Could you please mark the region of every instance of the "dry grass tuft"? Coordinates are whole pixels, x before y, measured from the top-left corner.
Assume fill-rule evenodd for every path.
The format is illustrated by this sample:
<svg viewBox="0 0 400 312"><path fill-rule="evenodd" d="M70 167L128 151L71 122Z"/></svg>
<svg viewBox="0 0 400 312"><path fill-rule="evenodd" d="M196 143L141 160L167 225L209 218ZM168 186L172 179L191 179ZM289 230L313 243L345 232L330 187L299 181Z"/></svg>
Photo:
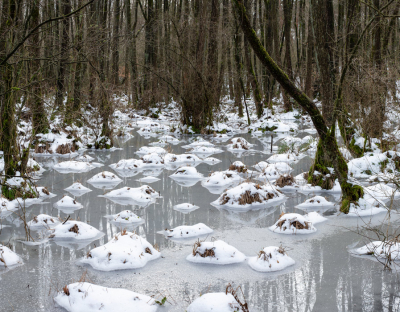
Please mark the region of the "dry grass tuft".
<svg viewBox="0 0 400 312"><path fill-rule="evenodd" d="M65 287L64 285L63 291L65 295L70 296L70 294L67 284Z"/></svg>
<svg viewBox="0 0 400 312"><path fill-rule="evenodd" d="M248 169L244 167L246 166L237 166L233 164L232 163L229 167L229 170L232 171L236 171L240 173L245 173L249 170Z"/></svg>
<svg viewBox="0 0 400 312"><path fill-rule="evenodd" d="M77 234L79 233L79 229L76 223L74 226L69 229L69 232L73 232Z"/></svg>
<svg viewBox="0 0 400 312"><path fill-rule="evenodd" d="M67 154L73 152L75 152L75 148L72 144L71 146L68 144L62 144L58 146L56 150L56 153L61 154Z"/></svg>
<svg viewBox="0 0 400 312"><path fill-rule="evenodd" d="M44 144L46 145L40 144L39 146L39 144L35 146L35 153L46 153L46 152L51 154L53 153L51 149L50 148L50 144L48 143Z"/></svg>
<svg viewBox="0 0 400 312"><path fill-rule="evenodd" d="M204 258L209 257L215 257L215 253L214 251L215 247L214 247L210 249L205 249L204 253L202 253L197 249L202 246L201 245L202 242L198 240L195 244L194 244L192 253L194 257L195 256L199 255Z"/></svg>
<svg viewBox="0 0 400 312"><path fill-rule="evenodd" d="M290 219L288 220L290 225L289 228L293 226L295 229L299 230L303 229L308 230L310 227L310 223L305 221L305 225L296 220L290 220ZM277 227L279 227L282 231L282 226L284 231L287 229L284 225L287 220L288 219L282 219L277 223Z"/></svg>
<svg viewBox="0 0 400 312"><path fill-rule="evenodd" d="M146 247L145 252L151 255L152 255L152 253L149 247Z"/></svg>
<svg viewBox="0 0 400 312"><path fill-rule="evenodd" d="M293 185L295 182L295 181L292 175L282 175L277 179L275 184L280 187L289 186Z"/></svg>
<svg viewBox="0 0 400 312"><path fill-rule="evenodd" d="M248 303L247 303L242 289L241 286L238 286L235 290L230 283L229 283L226 288L226 294L230 293L235 299L239 305L241 309L242 312L249 312ZM239 289L243 298L242 300L240 300L239 295ZM241 301L243 300L243 302Z"/></svg>

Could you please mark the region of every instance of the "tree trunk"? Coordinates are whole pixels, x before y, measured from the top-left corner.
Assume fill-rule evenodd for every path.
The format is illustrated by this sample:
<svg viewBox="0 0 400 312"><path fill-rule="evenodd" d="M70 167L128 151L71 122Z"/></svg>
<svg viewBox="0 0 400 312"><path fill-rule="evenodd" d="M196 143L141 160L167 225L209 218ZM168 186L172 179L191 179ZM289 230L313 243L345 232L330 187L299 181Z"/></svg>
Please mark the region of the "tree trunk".
<svg viewBox="0 0 400 312"><path fill-rule="evenodd" d="M284 22L284 28L285 50L285 65L286 71L289 77L289 79L293 79L292 65L291 56L291 24L292 14L293 0L283 0ZM292 111L292 105L289 97L287 93L283 90L284 108L285 112Z"/></svg>
<svg viewBox="0 0 400 312"><path fill-rule="evenodd" d="M234 39L235 59L236 70L235 93L235 105L238 109L238 113L239 117L243 117L243 114L242 93L244 90L241 89L243 84L242 73L241 48L242 36L240 32L239 25L236 26L236 31L234 35Z"/></svg>
<svg viewBox="0 0 400 312"><path fill-rule="evenodd" d="M351 204L358 205L359 198L363 197L363 188L359 186L351 184L348 180L348 169L347 164L339 150L335 136L335 126L330 129L313 101L310 100L302 91L297 88L293 82L289 79L287 74L283 71L278 66L265 50L251 26L247 16L245 8L241 0L232 0L236 7L239 15L237 20L240 22L242 29L250 44L263 65L266 66L271 73L280 84L285 91L309 114L314 125L320 137L320 142L322 149L325 154L327 159L332 163L342 189L342 200L341 211L348 214Z"/></svg>
<svg viewBox="0 0 400 312"><path fill-rule="evenodd" d="M263 112L263 108L262 99L258 82L254 68L251 59L251 52L246 38L244 38L244 49L245 61L248 73L248 78L252 88L254 101L255 103L257 115L258 119L262 116ZM247 9L249 9L249 0L245 0L245 4Z"/></svg>
<svg viewBox="0 0 400 312"><path fill-rule="evenodd" d="M41 83L40 81L42 76L40 62L40 45L37 43L40 42L39 31L36 31L31 39L32 43L32 57L37 60L30 62L31 67L31 71L33 75L31 78L31 85L32 85L30 93L32 97L31 106L32 116L33 130L35 134L42 133L47 133L49 130L49 122L48 122L42 97ZM39 9L40 5L38 0L35 0L32 4L31 18L32 24L32 28L39 24Z"/></svg>
<svg viewBox="0 0 400 312"><path fill-rule="evenodd" d="M67 65L66 65L68 58L69 38L69 34L70 20L67 18L62 21L62 29L61 44L60 59L58 68L58 72L56 84L56 107L60 112L63 108L63 102L64 94L66 90L65 85L65 79L66 81L65 74ZM62 0L62 14L65 15L71 13L71 6L70 1L66 0Z"/></svg>
<svg viewBox="0 0 400 312"><path fill-rule="evenodd" d="M115 86L119 86L119 35L120 13L120 0L114 0L114 16L113 27L112 52L112 80Z"/></svg>
<svg viewBox="0 0 400 312"><path fill-rule="evenodd" d="M335 44L334 21L332 0L312 0L312 16L315 27L315 38L318 62L320 71L322 102L322 114L329 128L333 125L334 119L335 88L336 82L336 71L334 51L335 51Z"/></svg>

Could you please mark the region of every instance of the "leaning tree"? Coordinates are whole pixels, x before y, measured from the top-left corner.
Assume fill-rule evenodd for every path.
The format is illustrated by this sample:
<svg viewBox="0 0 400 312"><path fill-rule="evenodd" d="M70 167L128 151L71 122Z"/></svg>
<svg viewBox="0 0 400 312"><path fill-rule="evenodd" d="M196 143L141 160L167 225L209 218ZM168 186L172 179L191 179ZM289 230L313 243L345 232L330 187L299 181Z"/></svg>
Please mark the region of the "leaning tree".
<svg viewBox="0 0 400 312"><path fill-rule="evenodd" d="M283 71L271 57L264 48L251 25L247 15L245 6L242 0L232 0L237 12L237 19L247 40L262 64L268 69L271 74L278 82L287 94L291 96L310 116L313 123L319 135L320 139L318 145L318 151L316 157L316 162L320 159L324 159L326 163L331 164L339 181L342 191L342 202L340 210L348 214L351 204L358 206L359 199L363 197L364 193L362 187L351 183L348 178L348 167L346 162L338 147L335 135L335 122L329 127L315 103L289 79L288 75Z"/></svg>

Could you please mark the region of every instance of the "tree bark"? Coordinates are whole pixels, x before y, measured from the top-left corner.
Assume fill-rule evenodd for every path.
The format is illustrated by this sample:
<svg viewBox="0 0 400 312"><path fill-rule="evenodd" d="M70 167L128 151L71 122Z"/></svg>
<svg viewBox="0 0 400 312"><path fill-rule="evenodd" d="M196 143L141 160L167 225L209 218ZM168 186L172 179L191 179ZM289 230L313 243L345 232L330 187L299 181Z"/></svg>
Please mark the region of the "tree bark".
<svg viewBox="0 0 400 312"><path fill-rule="evenodd" d="M314 125L320 137L320 142L323 151L328 159L332 163L342 189L342 200L341 211L345 213L349 212L351 202L357 206L359 198L363 197L363 188L359 186L351 184L348 180L348 169L347 164L339 150L335 136L335 126L330 129L313 101L310 100L302 91L298 89L288 76L274 61L265 50L252 27L247 17L245 8L241 0L232 0L238 12L238 16L237 20L240 22L242 29L250 44L263 65L267 67L270 72L280 84L285 91L309 114Z"/></svg>
<svg viewBox="0 0 400 312"><path fill-rule="evenodd" d="M65 85L65 79L66 81L65 74L67 65L66 65L68 58L69 38L69 34L70 20L67 18L62 21L61 51L60 52L61 57L59 62L57 79L56 84L56 106L59 111L63 110L63 102L64 94L66 90ZM71 6L70 1L66 0L62 0L62 6L61 8L63 16L71 13Z"/></svg>

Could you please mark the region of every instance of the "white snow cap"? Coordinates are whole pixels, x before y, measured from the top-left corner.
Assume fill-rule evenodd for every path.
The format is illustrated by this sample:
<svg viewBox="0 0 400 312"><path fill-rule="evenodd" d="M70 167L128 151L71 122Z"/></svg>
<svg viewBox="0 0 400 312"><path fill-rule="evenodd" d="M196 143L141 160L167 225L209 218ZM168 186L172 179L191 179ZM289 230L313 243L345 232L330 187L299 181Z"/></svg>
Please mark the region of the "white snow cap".
<svg viewBox="0 0 400 312"><path fill-rule="evenodd" d="M179 226L175 228L171 229L165 229L164 231L160 232L166 236L165 237L178 239L179 238L184 238L195 237L212 233L214 231L203 223L199 223L192 226Z"/></svg>
<svg viewBox="0 0 400 312"><path fill-rule="evenodd" d="M52 230L52 234L49 238L60 239L85 240L93 239L99 237L103 233L91 226L86 223L78 221L66 221L66 222L58 225Z"/></svg>
<svg viewBox="0 0 400 312"><path fill-rule="evenodd" d="M258 256L249 258L248 261L249 266L253 269L260 272L272 272L282 270L290 266L295 264L294 260L286 254L285 250L281 247L270 246L265 248L259 252Z"/></svg>
<svg viewBox="0 0 400 312"><path fill-rule="evenodd" d="M190 304L186 310L188 312L234 312L241 311L240 305L233 296L233 295L229 293L222 292L220 293L209 293L205 294L198 298Z"/></svg>
<svg viewBox="0 0 400 312"><path fill-rule="evenodd" d="M275 224L269 228L271 231L283 234L307 234L316 232L318 230L314 226L314 224L322 222L328 220L316 212L311 212L305 215L301 215L296 213L287 213L283 214Z"/></svg>
<svg viewBox="0 0 400 312"><path fill-rule="evenodd" d="M124 230L106 244L93 249L80 261L83 263L90 264L95 269L103 271L109 271L125 269L134 269L144 267L148 261L154 260L160 257L161 253L155 249L152 245L143 238L134 233Z"/></svg>
<svg viewBox="0 0 400 312"><path fill-rule="evenodd" d="M245 260L246 256L234 247L220 240L210 242L196 242L194 248L192 254L188 255L186 259L191 262L199 263L216 264L224 265L229 264L242 262Z"/></svg>
<svg viewBox="0 0 400 312"><path fill-rule="evenodd" d="M9 267L14 265L21 264L23 263L22 259L15 253L12 250L5 246L1 244L0 245L0 267Z"/></svg>
<svg viewBox="0 0 400 312"><path fill-rule="evenodd" d="M97 311L108 312L130 312L134 311L141 312L156 312L157 310L154 299L148 296L136 293L125 289L109 288L96 285L85 282L81 283L77 282L66 286L65 289L69 291L67 295L64 291L60 291L54 299L57 304L70 312L93 312Z"/></svg>

